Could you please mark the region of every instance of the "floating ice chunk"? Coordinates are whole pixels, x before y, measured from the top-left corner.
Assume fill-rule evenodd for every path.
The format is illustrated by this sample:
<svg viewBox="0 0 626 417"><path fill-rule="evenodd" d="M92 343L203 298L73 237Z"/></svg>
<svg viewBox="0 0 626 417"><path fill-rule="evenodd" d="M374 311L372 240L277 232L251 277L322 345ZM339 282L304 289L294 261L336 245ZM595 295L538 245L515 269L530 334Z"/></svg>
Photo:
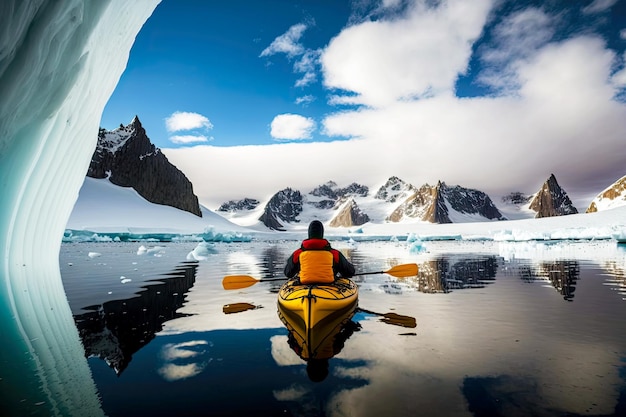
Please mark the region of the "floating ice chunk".
<svg viewBox="0 0 626 417"><path fill-rule="evenodd" d="M120 278L120 282L123 284L133 281L131 280L133 279L127 278L125 276L121 276Z"/></svg>
<svg viewBox="0 0 626 417"><path fill-rule="evenodd" d="M89 258L95 258L101 256L101 253L95 252L89 252L88 255Z"/></svg>
<svg viewBox="0 0 626 417"><path fill-rule="evenodd" d="M626 228L625 228L612 235L612 237L620 243L626 243Z"/></svg>
<svg viewBox="0 0 626 417"><path fill-rule="evenodd" d="M195 247L193 251L189 252L187 256L187 260L204 260L208 259L209 255L217 253L217 250L212 246L211 246L206 242L201 242Z"/></svg>
<svg viewBox="0 0 626 417"><path fill-rule="evenodd" d="M211 226L204 229L204 233L199 234L198 237L202 238L204 241L211 242L224 242L228 243L235 242L247 242L251 241L251 237L243 235L242 233L236 232L224 231L226 232L217 232L215 227Z"/></svg>
<svg viewBox="0 0 626 417"><path fill-rule="evenodd" d="M143 245L142 245L138 248L137 253L137 255L152 255L158 257L162 256L162 255L165 251L164 252L165 247L160 246L156 246L148 248Z"/></svg>
<svg viewBox="0 0 626 417"><path fill-rule="evenodd" d="M426 246L422 240L418 239L413 241L409 244L409 252L412 253L419 253L424 252L427 250Z"/></svg>

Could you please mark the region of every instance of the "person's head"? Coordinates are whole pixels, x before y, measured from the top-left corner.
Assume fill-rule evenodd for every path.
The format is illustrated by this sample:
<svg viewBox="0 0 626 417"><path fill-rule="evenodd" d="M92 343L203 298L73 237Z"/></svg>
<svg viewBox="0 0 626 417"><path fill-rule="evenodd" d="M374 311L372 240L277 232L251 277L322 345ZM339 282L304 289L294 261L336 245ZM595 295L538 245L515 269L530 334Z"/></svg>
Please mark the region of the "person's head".
<svg viewBox="0 0 626 417"><path fill-rule="evenodd" d="M318 220L315 220L310 223L308 230L308 237L311 239L322 239L324 235L324 228L322 223Z"/></svg>
<svg viewBox="0 0 626 417"><path fill-rule="evenodd" d="M307 366L306 368L309 379L313 382L320 382L324 380L328 376L329 372L329 361L326 359L311 359L307 362Z"/></svg>

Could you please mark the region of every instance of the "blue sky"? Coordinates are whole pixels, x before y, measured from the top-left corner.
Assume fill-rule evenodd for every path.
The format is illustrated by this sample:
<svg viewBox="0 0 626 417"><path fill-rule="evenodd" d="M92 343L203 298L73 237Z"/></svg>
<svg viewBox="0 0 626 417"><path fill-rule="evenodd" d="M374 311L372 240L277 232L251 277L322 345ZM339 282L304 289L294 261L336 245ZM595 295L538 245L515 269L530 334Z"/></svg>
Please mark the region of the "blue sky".
<svg viewBox="0 0 626 417"><path fill-rule="evenodd" d="M314 1L223 1L163 0L139 34L132 50L127 68L103 115L102 126L110 129L129 122L137 113L154 143L161 147L178 146L168 138L186 135L204 136L215 146L270 143L276 140L271 134L271 123L276 116L283 114L296 114L314 122L333 109L327 105L317 64L302 64L305 56L312 56L346 25L351 15L351 2L330 0ZM177 112L199 114L211 123L190 131L167 132L165 119ZM316 129L310 135L313 140L326 140ZM282 36L284 40L281 47L280 39L272 46L273 41ZM315 78L302 81L307 73Z"/></svg>
<svg viewBox="0 0 626 417"><path fill-rule="evenodd" d="M498 194L510 191L534 192L552 173L580 205L626 173L626 114L625 99L626 0L534 1L480 0L473 1L379 0L217 1L163 0L140 32L130 54L128 66L104 111L101 126L110 130L139 116L151 140L190 178L201 201L217 203L227 198L263 198L283 186L312 186L328 180L364 183L372 187L394 174L416 185L443 181ZM293 184L293 174L304 165L329 167L322 170L309 169L300 184ZM216 185L205 180L233 171L232 166L240 166L239 173ZM254 181L263 172L265 188Z"/></svg>

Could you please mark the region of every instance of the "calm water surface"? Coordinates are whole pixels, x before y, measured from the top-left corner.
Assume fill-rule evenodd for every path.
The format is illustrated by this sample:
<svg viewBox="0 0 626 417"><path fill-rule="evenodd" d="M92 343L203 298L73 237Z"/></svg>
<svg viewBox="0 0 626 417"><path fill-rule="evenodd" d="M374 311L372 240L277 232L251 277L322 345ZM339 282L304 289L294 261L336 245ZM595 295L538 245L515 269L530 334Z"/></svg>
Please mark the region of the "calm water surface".
<svg viewBox="0 0 626 417"><path fill-rule="evenodd" d="M626 248L613 242L500 243L496 242L337 242L333 245L344 252L360 272L379 272L404 263L419 263L419 276L399 279L381 273L359 277L359 310L337 333L332 346L334 356L328 360L328 374L322 381L312 382L306 365L289 343L289 333L277 315L276 292L282 282L264 282L232 292L222 289L222 277L239 273L265 279L281 277L285 259L295 247L296 242L210 243L204 260L186 259L198 243L97 243L63 244L60 258L63 281L105 413L110 416L500 416L626 416ZM406 327L385 319L387 312L415 318L416 327Z"/></svg>

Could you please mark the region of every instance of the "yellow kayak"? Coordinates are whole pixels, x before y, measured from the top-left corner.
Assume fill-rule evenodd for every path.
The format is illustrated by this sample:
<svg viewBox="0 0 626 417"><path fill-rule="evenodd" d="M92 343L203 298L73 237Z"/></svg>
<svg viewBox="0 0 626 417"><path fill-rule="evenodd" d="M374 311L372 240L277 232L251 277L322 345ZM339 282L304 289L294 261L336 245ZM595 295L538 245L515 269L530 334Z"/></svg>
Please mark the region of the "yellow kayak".
<svg viewBox="0 0 626 417"><path fill-rule="evenodd" d="M353 302L340 309L338 309L328 314L313 327L307 327L299 314L291 310L286 309L282 304L278 303L278 315L290 334L289 339L289 344L299 357L306 361L322 359L329 359L336 355L341 349L345 340L352 332L347 333L344 329L357 310L357 303Z"/></svg>
<svg viewBox="0 0 626 417"><path fill-rule="evenodd" d="M278 295L278 304L282 309L295 315L302 321L302 325L307 329L313 328L329 316L338 311L352 307L356 308L358 297L358 286L351 280L347 278L337 278L334 283L324 284L301 284L298 279L291 279L281 286Z"/></svg>

